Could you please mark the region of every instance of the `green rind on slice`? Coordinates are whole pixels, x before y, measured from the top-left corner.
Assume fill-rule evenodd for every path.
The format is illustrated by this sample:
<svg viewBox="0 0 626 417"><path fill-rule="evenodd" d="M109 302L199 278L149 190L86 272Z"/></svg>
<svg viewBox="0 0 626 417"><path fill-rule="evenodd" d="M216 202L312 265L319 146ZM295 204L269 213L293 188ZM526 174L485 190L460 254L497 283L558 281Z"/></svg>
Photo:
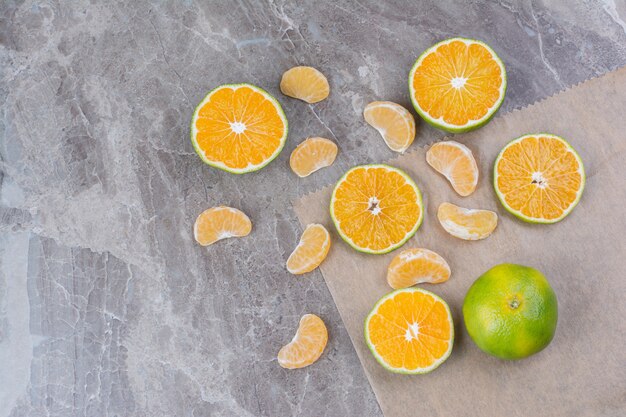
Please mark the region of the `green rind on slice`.
<svg viewBox="0 0 626 417"><path fill-rule="evenodd" d="M196 107L193 114L190 129L190 138L195 151L202 161L208 165L233 174L243 174L257 171L263 168L276 158L281 152L284 147L288 133L288 120L279 102L273 96L263 89L254 85L246 83L239 83L237 84L224 84L217 87L210 91ZM280 145L272 155L267 160L260 164L247 167L243 169L237 169L231 168L218 161L212 161L208 159L196 141L196 135L197 131L195 126L199 111L205 103L209 101L212 95L219 90L226 88L230 88L234 90L244 86L256 91L263 95L267 99L271 101L275 106L281 119L284 123L285 129L284 133L280 140Z"/></svg>
<svg viewBox="0 0 626 417"><path fill-rule="evenodd" d="M422 224L424 216L424 209L421 191L414 181L403 171L397 168L384 164L368 164L356 166L348 170L340 179L336 184L331 197L330 206L330 215L337 231L340 236L346 243L359 252L371 254L386 254L404 245L416 232ZM413 229L399 242L391 246L391 247L376 251L356 245L349 237L344 234L339 225L339 221L335 218L334 209L335 195L338 187L345 179L349 173L360 168L385 168L398 173L406 179L408 184L412 186L416 192L418 203L420 207L420 216Z"/></svg>
<svg viewBox="0 0 626 417"><path fill-rule="evenodd" d="M427 123L436 128L452 133L463 133L478 129L488 123L496 114L502 103L506 94L507 84L507 76L505 67L502 61L492 48L483 42L473 39L458 37L446 39L432 46L422 53L415 62L409 74L408 82L411 101L415 110ZM486 114L480 119L468 122L467 124L460 126L450 124L441 119L435 119L420 107L415 98L415 92L412 81L416 70L427 55L442 45L453 42L454 41L459 41L479 44L485 47L492 55L501 68L503 81L499 99Z"/></svg>
<svg viewBox="0 0 626 417"><path fill-rule="evenodd" d="M408 287L410 288L399 289L391 292L379 299L367 316L364 322L364 337L367 345L377 362L387 370L393 373L410 375L423 374L429 373L441 365L451 354L454 343L454 325L450 309L447 303L439 296L429 291L415 287ZM414 370L409 370L405 368L395 368L386 363L384 359L379 355L371 342L368 327L368 323L375 314L380 306L387 300L394 297L398 294L405 292L419 292L430 295L441 302L445 308L450 321L451 335L449 346L445 354L429 367L425 368L418 368Z"/></svg>
<svg viewBox="0 0 626 417"><path fill-rule="evenodd" d="M494 163L493 172L493 187L500 202L507 211L525 222L537 224L551 224L556 223L564 219L577 205L582 195L586 182L586 177L584 167L582 160L577 152L566 140L559 136L548 133L536 133L534 134L527 134L519 137L509 142L499 153ZM505 200L504 195L499 189L497 183L498 177L497 166L507 148L512 145L529 137L546 137L555 139L564 143L578 161L580 167L581 181L581 186L573 203L565 210L561 216L555 219L546 219L529 217L519 211L514 209L507 204Z"/></svg>

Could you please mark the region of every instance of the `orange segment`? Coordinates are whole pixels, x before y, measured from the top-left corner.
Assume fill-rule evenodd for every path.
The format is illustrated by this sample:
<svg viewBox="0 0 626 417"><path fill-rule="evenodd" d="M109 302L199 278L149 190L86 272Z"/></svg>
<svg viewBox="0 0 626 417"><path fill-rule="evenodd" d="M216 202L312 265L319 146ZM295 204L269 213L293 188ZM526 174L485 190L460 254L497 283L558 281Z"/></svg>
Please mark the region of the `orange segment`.
<svg viewBox="0 0 626 417"><path fill-rule="evenodd" d="M311 271L318 267L326 257L329 251L331 245L330 236L325 227L319 224L310 224L305 229L297 246L288 259L287 264L287 270L293 274L303 274Z"/></svg>
<svg viewBox="0 0 626 417"><path fill-rule="evenodd" d="M499 199L508 211L525 221L541 223L554 223L560 221L571 212L578 202L583 192L585 181L584 167L580 158L574 149L562 138L549 134L532 134L518 138L506 145L497 158L494 168L494 186Z"/></svg>
<svg viewBox="0 0 626 417"><path fill-rule="evenodd" d="M478 240L487 238L495 229L497 225L498 218L496 213L488 210L470 209L460 207L450 203L443 203L439 206L437 216L439 221L443 228L450 234L458 238L466 240Z"/></svg>
<svg viewBox="0 0 626 417"><path fill-rule="evenodd" d="M325 76L315 68L306 66L299 66L290 69L283 74L280 84L280 88L283 94L298 99L302 100L308 103L316 103L328 97L330 90L328 82Z"/></svg>
<svg viewBox="0 0 626 417"><path fill-rule="evenodd" d="M197 218L194 225L194 238L201 246L207 246L222 239L233 237L240 237L248 235L251 231L252 225L250 219L242 211L230 207L221 206L208 209L201 213Z"/></svg>
<svg viewBox="0 0 626 417"><path fill-rule="evenodd" d="M368 104L364 110L364 117L367 123L378 130L388 147L392 150L398 152L404 152L415 139L415 121L411 113L403 107L398 104L387 101L376 101Z"/></svg>
<svg viewBox="0 0 626 417"><path fill-rule="evenodd" d="M332 194L330 212L336 227L341 237L356 250L375 254L386 253L403 245L415 232L422 222L423 214L421 194L416 184L402 171L386 165L365 165L352 168L338 182Z"/></svg>
<svg viewBox="0 0 626 417"><path fill-rule="evenodd" d="M222 85L208 94L198 106L193 116L191 127L191 140L196 152L205 163L232 173L245 173L261 169L277 156L283 148L287 136L288 126L287 120L280 105L270 94L255 86L247 84Z"/></svg>
<svg viewBox="0 0 626 417"><path fill-rule="evenodd" d="M461 196L468 196L475 190L478 182L478 167L470 149L460 143L453 141L438 142L431 146L427 152L426 157L428 164L441 174L446 177L451 184L454 190Z"/></svg>
<svg viewBox="0 0 626 417"><path fill-rule="evenodd" d="M461 38L452 38L439 43L431 47L418 58L409 75L409 86L411 98L416 111L429 123L444 130L452 132L465 132L481 126L493 116L503 101L506 88L506 72L502 62L490 47L479 41Z"/></svg>
<svg viewBox="0 0 626 417"><path fill-rule="evenodd" d="M300 177L305 177L322 168L330 166L334 161L338 152L338 146L331 140L319 137L314 137L307 139L298 145L291 154L290 161L290 168Z"/></svg>
<svg viewBox="0 0 626 417"><path fill-rule="evenodd" d="M327 343L328 337L327 329L323 321L317 316L313 314L306 314L301 319L296 334L290 343L282 347L278 354L278 362L281 367L291 369L301 368L312 364L320 357Z"/></svg>
<svg viewBox="0 0 626 417"><path fill-rule="evenodd" d="M421 283L430 283L434 284L443 282L448 280L451 272L448 264L443 257L432 251L422 248L413 248L404 250L393 259L388 268L387 273L387 282L392 288L397 289L409 287Z"/></svg>
<svg viewBox="0 0 626 417"><path fill-rule="evenodd" d="M441 298L430 292L419 288L407 288L394 291L380 299L369 314L365 321L365 336L367 344L377 361L388 370L396 373L417 374L430 372L446 360L451 353L454 337L454 329L449 307Z"/></svg>

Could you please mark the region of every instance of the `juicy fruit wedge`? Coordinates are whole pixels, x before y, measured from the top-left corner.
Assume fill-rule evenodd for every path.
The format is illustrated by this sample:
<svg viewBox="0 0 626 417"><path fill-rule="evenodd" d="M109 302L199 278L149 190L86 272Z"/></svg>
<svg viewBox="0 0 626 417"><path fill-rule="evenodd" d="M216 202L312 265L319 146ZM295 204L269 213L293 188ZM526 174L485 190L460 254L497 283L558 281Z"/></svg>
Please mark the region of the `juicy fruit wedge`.
<svg viewBox="0 0 626 417"><path fill-rule="evenodd" d="M310 224L305 229L297 246L288 259L287 264L287 270L293 274L303 274L311 271L318 267L328 254L331 244L330 235L324 226L317 224Z"/></svg>
<svg viewBox="0 0 626 417"><path fill-rule="evenodd" d="M448 179L455 191L462 196L468 196L475 190L478 182L478 167L470 149L459 143L454 141L438 142L431 146L427 152L426 157L428 164Z"/></svg>
<svg viewBox="0 0 626 417"><path fill-rule="evenodd" d="M409 91L415 110L430 124L445 131L457 133L473 130L487 123L499 108L504 98L507 84L504 64L490 47L479 41L461 38L453 38L441 42L428 49L418 58L409 75Z"/></svg>
<svg viewBox="0 0 626 417"><path fill-rule="evenodd" d="M194 238L201 246L207 246L222 239L233 237L240 237L248 235L251 231L252 225L248 216L238 209L224 206L219 206L208 209L201 213L197 218L194 225Z"/></svg>
<svg viewBox="0 0 626 417"><path fill-rule="evenodd" d="M338 146L331 140L319 137L314 137L307 139L298 145L291 154L290 161L290 168L300 177L305 177L322 168L330 166L334 161L338 152Z"/></svg>
<svg viewBox="0 0 626 417"><path fill-rule="evenodd" d="M280 88L283 94L298 99L302 100L308 103L316 103L323 100L328 97L330 89L326 77L319 71L313 67L303 66L299 66L290 69L283 74L280 84Z"/></svg>
<svg viewBox="0 0 626 417"><path fill-rule="evenodd" d="M196 108L191 122L191 140L196 152L204 162L211 166L236 174L251 172L263 168L280 153L286 141L288 129L288 122L279 103L269 94L258 87L248 84L221 85L209 93Z"/></svg>
<svg viewBox="0 0 626 417"><path fill-rule="evenodd" d="M446 360L450 354L453 346L454 332L452 317L448 306L444 300L429 291L417 288L407 288L394 291L380 299L365 320L365 339L372 353L378 362L389 371L407 374L418 374L430 372Z"/></svg>
<svg viewBox="0 0 626 417"><path fill-rule="evenodd" d="M278 354L278 362L281 367L289 369L301 368L312 364L320 357L327 343L328 337L327 329L323 321L317 316L313 314L306 314L301 319L296 334L290 343L282 347Z"/></svg>
<svg viewBox="0 0 626 417"><path fill-rule="evenodd" d="M573 209L581 198L585 183L585 174L582 161L574 149L563 139L554 135L541 133L523 136L514 140L505 146L497 158L494 167L494 188L503 206L510 212L522 220L535 223L555 223L566 217Z"/></svg>
<svg viewBox="0 0 626 417"><path fill-rule="evenodd" d="M438 209L437 217L443 228L450 234L458 238L466 240L478 240L487 238L496 229L498 218L496 213L488 210L470 209L460 207L450 203L442 203Z"/></svg>
<svg viewBox="0 0 626 417"><path fill-rule="evenodd" d="M387 281L390 286L395 289L407 288L420 283L429 283L434 284L443 282L449 279L451 272L448 264L443 257L430 250L422 248L413 248L404 250L393 259L388 268L387 275Z"/></svg>
<svg viewBox="0 0 626 417"><path fill-rule="evenodd" d="M376 101L368 104L364 110L364 117L367 123L378 130L388 147L392 150L398 152L404 152L411 144L414 141L416 132L415 121L412 114L406 109L398 104L387 101Z"/></svg>
<svg viewBox="0 0 626 417"><path fill-rule="evenodd" d="M358 251L375 254L386 253L401 246L414 234L421 224L423 217L423 205L420 191L411 178L400 170L386 165L364 165L352 168L341 178L335 187L331 198L330 213L339 234L349 244Z"/></svg>

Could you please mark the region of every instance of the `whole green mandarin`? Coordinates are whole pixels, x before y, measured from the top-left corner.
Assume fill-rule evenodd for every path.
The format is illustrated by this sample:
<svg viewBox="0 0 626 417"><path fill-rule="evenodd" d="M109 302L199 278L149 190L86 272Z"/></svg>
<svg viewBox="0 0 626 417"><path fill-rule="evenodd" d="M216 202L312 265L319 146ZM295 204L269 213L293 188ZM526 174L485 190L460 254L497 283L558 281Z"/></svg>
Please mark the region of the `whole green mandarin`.
<svg viewBox="0 0 626 417"><path fill-rule="evenodd" d="M544 349L553 339L557 324L558 310L556 295L543 274L534 268L512 264L502 264L494 267L479 277L470 288L465 298L463 306L463 314L466 327L470 336L480 349L499 358L512 360L526 358Z"/></svg>

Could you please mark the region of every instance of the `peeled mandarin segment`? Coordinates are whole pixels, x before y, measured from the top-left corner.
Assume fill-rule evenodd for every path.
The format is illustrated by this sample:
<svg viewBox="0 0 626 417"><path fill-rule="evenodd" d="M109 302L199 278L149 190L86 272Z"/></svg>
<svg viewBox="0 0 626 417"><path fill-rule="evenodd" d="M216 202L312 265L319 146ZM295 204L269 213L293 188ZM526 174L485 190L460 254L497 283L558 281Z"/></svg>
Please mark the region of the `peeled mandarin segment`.
<svg viewBox="0 0 626 417"><path fill-rule="evenodd" d="M367 123L378 130L388 147L392 150L398 152L404 152L411 144L414 141L416 132L415 121L412 114L406 109L398 104L387 101L376 101L368 104L364 110L364 117Z"/></svg>
<svg viewBox="0 0 626 417"><path fill-rule="evenodd" d="M331 244L330 235L324 226L317 224L310 224L305 229L297 246L287 260L287 270L293 274L303 274L312 271L320 265L326 257L330 249Z"/></svg>
<svg viewBox="0 0 626 417"><path fill-rule="evenodd" d="M575 150L563 139L554 135L541 133L523 136L507 144L498 157L494 166L494 187L501 202L507 210L522 220L539 223L555 223L566 217L579 202L585 183L585 174L582 162Z"/></svg>
<svg viewBox="0 0 626 417"><path fill-rule="evenodd" d="M422 200L420 190L410 177L398 169L385 165L365 165L352 168L340 180L335 187L331 198L330 213L339 235L357 251L375 254L386 253L401 246L414 234L421 224L423 216Z"/></svg>
<svg viewBox="0 0 626 417"><path fill-rule="evenodd" d="M496 213L488 210L470 209L460 207L450 203L442 203L439 207L437 216L442 227L450 234L458 238L466 240L478 240L487 238L496 229L498 218Z"/></svg>
<svg viewBox="0 0 626 417"><path fill-rule="evenodd" d="M329 96L330 88L327 79L322 73L313 67L303 66L299 66L290 69L283 74L280 85L282 93L291 97L302 100L308 103L316 103L323 100Z"/></svg>
<svg viewBox="0 0 626 417"><path fill-rule="evenodd" d="M290 161L290 168L300 177L305 177L322 168L330 166L334 161L338 152L338 147L334 142L328 139L317 137L307 139L298 145L291 154Z"/></svg>
<svg viewBox="0 0 626 417"><path fill-rule="evenodd" d="M251 231L252 225L250 219L242 211L229 207L221 206L208 209L201 213L197 218L194 225L194 238L201 246L207 246L222 239L233 237L240 237L248 235Z"/></svg>
<svg viewBox="0 0 626 417"><path fill-rule="evenodd" d="M296 334L290 343L282 347L278 354L278 362L281 367L289 369L301 368L312 364L321 356L328 340L327 328L321 318L313 314L306 314L301 319Z"/></svg>
<svg viewBox="0 0 626 417"><path fill-rule="evenodd" d="M191 140L196 152L204 162L211 166L236 174L251 172L262 168L279 154L285 143L288 130L288 122L279 103L269 94L258 87L248 84L223 85L210 92L196 108L191 122Z"/></svg>
<svg viewBox="0 0 626 417"><path fill-rule="evenodd" d="M448 264L443 257L434 252L427 249L419 248L405 249L393 259L388 268L387 275L387 281L390 286L395 289L407 288L420 283L429 283L434 284L443 282L448 280L451 272Z"/></svg>
<svg viewBox="0 0 626 417"><path fill-rule="evenodd" d="M451 352L454 339L454 330L452 318L450 311L445 301L429 291L417 288L407 288L394 291L380 299L368 316L365 321L365 335L366 341L376 360L389 371L408 374L418 374L430 372L446 360Z"/></svg>
<svg viewBox="0 0 626 417"><path fill-rule="evenodd" d="M459 143L454 141L438 142L431 146L427 152L426 157L428 164L441 174L446 177L451 184L454 190L461 196L468 196L475 190L478 182L478 167L470 149Z"/></svg>
<svg viewBox="0 0 626 417"><path fill-rule="evenodd" d="M428 49L418 58L409 75L409 88L412 101L416 110L428 123L443 130L455 133L464 132L478 128L490 120L500 106L504 98L506 87L506 71L503 63L492 49L480 41L461 38L453 38L441 42Z"/></svg>

